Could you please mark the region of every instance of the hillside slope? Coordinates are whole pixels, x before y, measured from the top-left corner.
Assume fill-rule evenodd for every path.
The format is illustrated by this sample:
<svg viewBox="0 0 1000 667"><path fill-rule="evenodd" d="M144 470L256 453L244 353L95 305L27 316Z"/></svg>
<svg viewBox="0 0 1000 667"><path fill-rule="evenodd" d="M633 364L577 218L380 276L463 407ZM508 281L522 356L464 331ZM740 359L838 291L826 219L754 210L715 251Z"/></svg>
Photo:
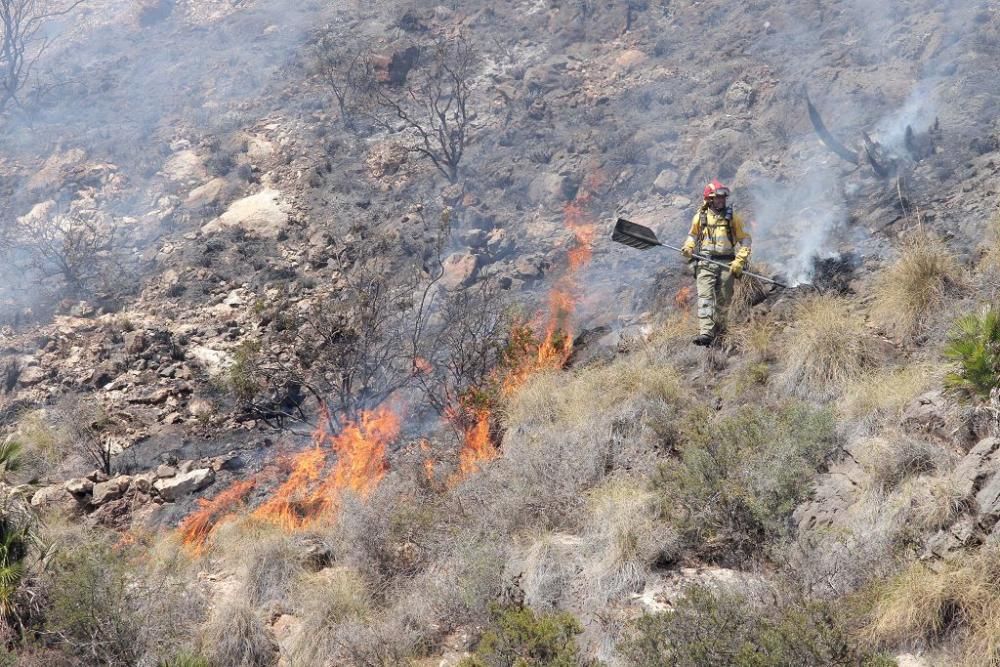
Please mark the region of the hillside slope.
<svg viewBox="0 0 1000 667"><path fill-rule="evenodd" d="M1000 131L996 119L1000 16L990 3L904 0L822 7L813 3L638 2L355 3L186 0L88 0L43 17L28 43L33 65L0 125L3 212L0 320L3 349L4 518L0 531L0 612L12 665L509 665L769 665L994 664L1000 447L995 310L1000 294ZM735 205L752 221L754 269L792 283L786 291L741 279L729 331L713 349L695 348L691 277L682 261L663 249L642 253L609 241L617 215L652 226L663 240L681 242L707 179L730 183ZM817 138L806 97L842 147L840 157Z"/></svg>

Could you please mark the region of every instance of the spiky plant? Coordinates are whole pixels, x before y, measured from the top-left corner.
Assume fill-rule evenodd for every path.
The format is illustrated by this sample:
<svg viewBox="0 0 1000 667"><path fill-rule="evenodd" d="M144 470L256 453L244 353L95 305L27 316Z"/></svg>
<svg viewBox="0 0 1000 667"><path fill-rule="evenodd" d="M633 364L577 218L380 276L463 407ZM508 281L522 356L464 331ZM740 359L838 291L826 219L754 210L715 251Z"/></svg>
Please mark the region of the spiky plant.
<svg viewBox="0 0 1000 667"><path fill-rule="evenodd" d="M30 529L26 526L19 526L6 515L0 521L0 616L9 617L16 611L17 593L25 573L25 563L31 538Z"/></svg>
<svg viewBox="0 0 1000 667"><path fill-rule="evenodd" d="M20 467L22 458L23 446L19 441L8 439L0 442L0 479L6 476L6 473L17 471Z"/></svg>
<svg viewBox="0 0 1000 667"><path fill-rule="evenodd" d="M957 370L947 375L945 382L949 388L969 398L988 399L992 390L1000 387L1000 309L992 306L980 312L967 315L959 319L944 351L946 357L958 363Z"/></svg>

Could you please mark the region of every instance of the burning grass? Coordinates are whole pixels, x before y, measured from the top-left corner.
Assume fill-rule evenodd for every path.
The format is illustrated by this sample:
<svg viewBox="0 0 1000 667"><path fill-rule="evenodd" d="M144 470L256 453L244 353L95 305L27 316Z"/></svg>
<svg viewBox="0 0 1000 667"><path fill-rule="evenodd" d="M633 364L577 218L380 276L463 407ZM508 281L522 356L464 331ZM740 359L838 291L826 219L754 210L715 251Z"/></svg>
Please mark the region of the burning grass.
<svg viewBox="0 0 1000 667"><path fill-rule="evenodd" d="M232 515L241 505L256 485L256 480L251 479L236 482L210 500L198 499L199 509L185 518L178 527L179 534L183 543L197 552L202 548L215 529L219 522Z"/></svg>
<svg viewBox="0 0 1000 667"><path fill-rule="evenodd" d="M363 413L357 422L348 422L337 435L327 432L323 419L313 438L313 447L295 456L291 462L291 472L286 480L265 503L254 511L254 516L274 523L289 530L302 529L321 519L329 518L338 506L341 493L350 491L365 497L376 487L387 471L386 448L399 435L399 417L385 406L372 411ZM332 469L327 472L327 461L332 454L337 457Z"/></svg>

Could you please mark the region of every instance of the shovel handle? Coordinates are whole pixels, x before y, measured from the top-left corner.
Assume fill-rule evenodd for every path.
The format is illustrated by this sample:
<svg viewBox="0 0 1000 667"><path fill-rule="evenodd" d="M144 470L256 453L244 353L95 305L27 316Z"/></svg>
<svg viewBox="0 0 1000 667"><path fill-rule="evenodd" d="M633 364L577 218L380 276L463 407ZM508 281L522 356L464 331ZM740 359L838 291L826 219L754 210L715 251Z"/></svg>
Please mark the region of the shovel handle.
<svg viewBox="0 0 1000 667"><path fill-rule="evenodd" d="M749 271L743 271L742 274L746 275L782 288L788 288L787 285L768 277ZM730 268L731 264L726 262L721 261L696 253L692 253L691 257L700 261L704 261L725 268ZM681 248L660 242L660 245L672 250L683 253Z"/></svg>

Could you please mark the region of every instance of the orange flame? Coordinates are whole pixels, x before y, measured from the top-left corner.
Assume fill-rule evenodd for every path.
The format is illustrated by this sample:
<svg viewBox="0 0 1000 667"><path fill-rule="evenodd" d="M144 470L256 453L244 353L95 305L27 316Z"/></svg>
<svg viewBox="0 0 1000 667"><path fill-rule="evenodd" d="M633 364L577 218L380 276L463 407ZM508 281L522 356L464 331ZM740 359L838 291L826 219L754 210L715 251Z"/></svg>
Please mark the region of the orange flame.
<svg viewBox="0 0 1000 667"><path fill-rule="evenodd" d="M236 482L210 500L198 498L199 509L187 516L178 527L182 543L196 552L199 552L218 524L231 514L237 505L241 503L256 485L256 480L249 479Z"/></svg>
<svg viewBox="0 0 1000 667"><path fill-rule="evenodd" d="M596 224L587 209L593 193L603 182L603 176L597 171L586 178L574 201L567 203L564 208L564 225L572 234L571 245L567 251L567 267L549 295L543 338L535 346L533 333L515 326L517 360L504 370L503 377L496 379L501 395L510 396L532 376L540 371L562 369L568 362L573 350L573 334L571 323L577 304L576 274L592 259L592 246L597 230ZM454 422L461 422L460 413L466 414L462 449L459 455L459 470L451 480L453 484L479 469L482 463L497 457L497 448L491 432L492 414L488 408L479 407L473 410L453 411L446 416Z"/></svg>
<svg viewBox="0 0 1000 667"><path fill-rule="evenodd" d="M313 436L313 447L294 456L291 473L269 500L254 511L254 516L277 524L288 530L297 530L308 526L320 519L328 517L337 509L342 491L352 491L366 497L377 486L387 471L386 448L399 434L399 417L383 406L372 412L363 412L359 421L346 424L339 434L333 435L327 432L324 419ZM337 454L337 461L327 475L327 458L330 453Z"/></svg>
<svg viewBox="0 0 1000 667"><path fill-rule="evenodd" d="M478 471L481 463L495 458L497 454L496 448L491 439L490 429L491 413L487 410L481 410L478 415L474 426L465 433L463 448L460 453L459 464L459 475L463 477Z"/></svg>
<svg viewBox="0 0 1000 667"><path fill-rule="evenodd" d="M682 286L677 292L674 298L674 303L677 308L685 311L691 303L693 296L693 289L689 286Z"/></svg>

